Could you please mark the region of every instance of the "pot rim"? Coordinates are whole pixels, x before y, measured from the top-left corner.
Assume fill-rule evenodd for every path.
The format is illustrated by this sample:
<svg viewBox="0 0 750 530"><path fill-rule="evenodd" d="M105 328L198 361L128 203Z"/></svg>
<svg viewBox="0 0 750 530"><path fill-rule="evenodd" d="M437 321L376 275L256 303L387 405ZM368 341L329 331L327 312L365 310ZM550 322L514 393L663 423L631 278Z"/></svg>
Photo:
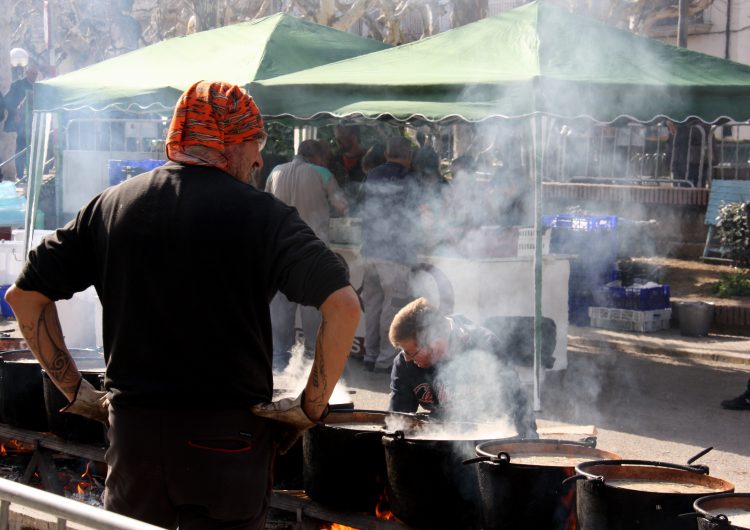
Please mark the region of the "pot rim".
<svg viewBox="0 0 750 530"><path fill-rule="evenodd" d="M705 504L717 503L716 509L731 507L733 500L746 502L739 502L737 506L750 510L750 493L733 493L723 493L707 495L699 498L694 501L693 506L694 510L701 516L708 518L717 516L719 514L714 514L708 511L709 509Z"/></svg>
<svg viewBox="0 0 750 530"><path fill-rule="evenodd" d="M590 457L594 460L603 461L603 460L622 461L621 455L593 447L589 443L570 440L553 439L507 440L502 439L485 441L477 445L475 451L478 456L494 458L501 453L506 453L511 457L507 464L529 467L553 467L574 468L576 465L553 465L513 463L513 448L529 449L528 453L545 453L544 449L566 449L570 452L562 451L549 451L550 456L561 456ZM494 452L487 451L488 447L494 447L498 450ZM525 454L523 450L516 453Z"/></svg>
<svg viewBox="0 0 750 530"><path fill-rule="evenodd" d="M417 415L413 414L397 412L377 410L362 409L333 410L325 418L318 422L317 426L340 430L370 432L387 432L386 427L386 421L388 417L403 417L414 425L418 425L421 421ZM358 429L350 425L355 423L371 424L382 424L382 431L374 431L371 429ZM349 424L344 427L340 424Z"/></svg>
<svg viewBox="0 0 750 530"><path fill-rule="evenodd" d="M596 466L619 466L619 470L629 466L635 469L646 469L650 468L661 472L670 471L676 474L668 479L654 477L653 481L678 482L680 477L689 477L697 479L696 481L686 481L685 484L696 484L701 482L708 483L703 485L719 488L715 494L734 492L734 484L724 479L709 475L706 467L685 465L664 462L641 460L624 460L596 460L581 463L575 466L577 476L590 480L594 480L613 488L624 489L612 484L607 484L607 477L601 474L585 470ZM685 492L647 492L651 494L664 495L696 495L695 493ZM632 493L647 493L640 490L632 489ZM701 493L699 497L704 497L711 494ZM627 477L637 479L642 477Z"/></svg>

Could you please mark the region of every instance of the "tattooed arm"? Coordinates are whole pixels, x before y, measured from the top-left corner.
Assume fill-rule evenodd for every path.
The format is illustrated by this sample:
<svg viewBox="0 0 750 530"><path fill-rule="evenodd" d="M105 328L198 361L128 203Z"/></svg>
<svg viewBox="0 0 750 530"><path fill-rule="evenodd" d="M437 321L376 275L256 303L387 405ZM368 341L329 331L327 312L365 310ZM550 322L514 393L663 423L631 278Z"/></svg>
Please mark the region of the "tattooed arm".
<svg viewBox="0 0 750 530"><path fill-rule="evenodd" d="M343 371L351 349L354 336L360 317L360 306L358 297L352 287L348 286L332 293L321 305L322 320L316 341L315 357L304 393L304 402L301 407L310 419L320 418Z"/></svg>
<svg viewBox="0 0 750 530"><path fill-rule="evenodd" d="M65 345L56 307L53 301L39 292L24 290L14 285L8 289L5 298L13 310L18 322L19 329L33 353L52 380L69 401L74 401L81 376L70 353Z"/></svg>

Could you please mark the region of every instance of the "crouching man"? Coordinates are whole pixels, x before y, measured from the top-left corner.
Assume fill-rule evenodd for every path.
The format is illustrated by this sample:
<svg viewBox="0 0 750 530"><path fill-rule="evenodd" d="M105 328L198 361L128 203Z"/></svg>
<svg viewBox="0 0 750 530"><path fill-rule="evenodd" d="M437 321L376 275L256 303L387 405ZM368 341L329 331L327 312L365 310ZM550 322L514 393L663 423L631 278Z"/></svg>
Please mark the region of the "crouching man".
<svg viewBox="0 0 750 530"><path fill-rule="evenodd" d="M486 422L510 421L522 438L537 438L535 416L517 373L509 362L498 337L488 330L459 315L444 315L425 298L419 298L408 304L397 313L390 327L389 338L392 344L401 350L394 361L391 376L389 410L410 413L416 412L419 406L447 421Z"/></svg>

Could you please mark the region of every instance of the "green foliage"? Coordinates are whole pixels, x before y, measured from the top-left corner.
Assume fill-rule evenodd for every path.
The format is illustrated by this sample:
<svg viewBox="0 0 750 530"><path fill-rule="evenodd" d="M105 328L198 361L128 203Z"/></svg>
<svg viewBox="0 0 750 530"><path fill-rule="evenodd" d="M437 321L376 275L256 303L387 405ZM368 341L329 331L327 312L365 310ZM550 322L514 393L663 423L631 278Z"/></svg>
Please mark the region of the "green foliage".
<svg viewBox="0 0 750 530"><path fill-rule="evenodd" d="M716 225L717 233L720 239L722 247L728 250L730 258L736 262L739 266L746 267L750 266L750 202L743 203L730 203L724 204L720 207Z"/></svg>
<svg viewBox="0 0 750 530"><path fill-rule="evenodd" d="M712 289L714 294L722 298L733 297L750 296L750 271L746 270L726 274L722 274L719 282L713 285Z"/></svg>
<svg viewBox="0 0 750 530"><path fill-rule="evenodd" d="M294 155L293 136L293 127L281 121L269 121L265 123L265 127L268 137L265 151L284 158L288 160L292 159Z"/></svg>

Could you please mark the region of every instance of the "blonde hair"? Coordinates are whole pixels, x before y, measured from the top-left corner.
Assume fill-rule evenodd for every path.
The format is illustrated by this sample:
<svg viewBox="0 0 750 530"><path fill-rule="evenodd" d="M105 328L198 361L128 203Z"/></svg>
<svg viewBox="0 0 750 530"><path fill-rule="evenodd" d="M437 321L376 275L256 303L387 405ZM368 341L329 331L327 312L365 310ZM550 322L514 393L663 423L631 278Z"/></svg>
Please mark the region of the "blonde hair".
<svg viewBox="0 0 750 530"><path fill-rule="evenodd" d="M445 320L444 315L424 297L420 297L411 302L398 311L391 324L389 330L389 340L394 347L398 347L403 342L407 340L414 340L418 343L424 340L428 334L432 334L440 325Z"/></svg>

